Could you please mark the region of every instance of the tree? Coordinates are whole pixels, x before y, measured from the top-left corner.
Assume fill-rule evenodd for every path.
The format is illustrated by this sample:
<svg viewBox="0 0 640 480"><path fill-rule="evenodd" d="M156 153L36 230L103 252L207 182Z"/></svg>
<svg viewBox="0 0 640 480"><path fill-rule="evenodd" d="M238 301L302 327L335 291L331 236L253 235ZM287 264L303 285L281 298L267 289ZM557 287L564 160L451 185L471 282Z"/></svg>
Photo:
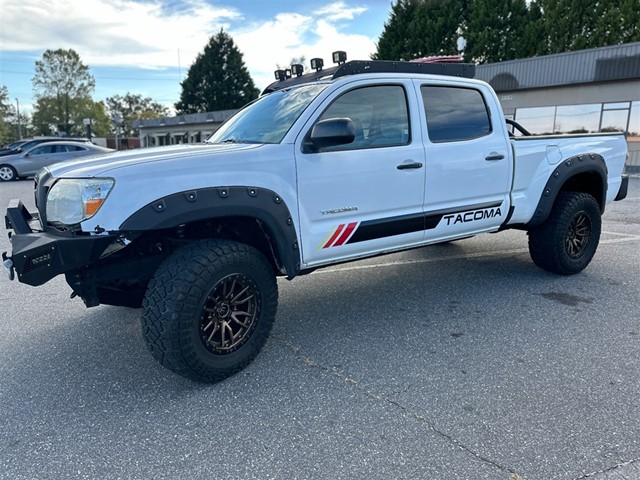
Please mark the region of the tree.
<svg viewBox="0 0 640 480"><path fill-rule="evenodd" d="M377 45L377 51L372 55L372 59L383 60L409 60L426 56L439 55L449 55L457 53L456 41L459 36L460 27L463 23L468 0L400 0L392 6L389 19L386 23Z"/></svg>
<svg viewBox="0 0 640 480"><path fill-rule="evenodd" d="M422 56L451 54L456 52L456 39L461 32L466 41L465 60L479 63L500 61L640 41L640 10L638 0L398 0L391 8L390 16L379 39L376 52L371 58L387 60L408 60Z"/></svg>
<svg viewBox="0 0 640 480"><path fill-rule="evenodd" d="M480 63L505 61L523 57L522 50L528 48L528 44L523 46L523 40L529 19L526 0L471 0L465 36L467 43L465 54L465 59Z"/></svg>
<svg viewBox="0 0 640 480"><path fill-rule="evenodd" d="M13 132L12 125L14 116L15 118L15 112L12 104L10 101L7 87L3 85L0 89L0 145L4 145L14 140L17 136L17 132Z"/></svg>
<svg viewBox="0 0 640 480"><path fill-rule="evenodd" d="M86 127L84 124L84 119L91 118L92 126L92 133L96 136L107 136L111 130L111 122L105 111L105 105L101 102L95 102L89 97L73 100L74 112L73 117L65 130L62 130L58 118L55 114L57 106L54 97L42 97L35 103L32 119L33 127L35 135L50 135L58 133L62 131L69 135L82 137L86 135Z"/></svg>
<svg viewBox="0 0 640 480"><path fill-rule="evenodd" d="M181 83L182 89L180 101L175 104L176 110L180 113L192 113L240 108L245 104L257 97L259 93L244 63L242 54L234 44L233 39L221 29L217 34L211 37L203 52L199 54L189 69L186 79Z"/></svg>
<svg viewBox="0 0 640 480"><path fill-rule="evenodd" d="M549 53L557 53L631 42L640 40L640 10L638 0L537 0L544 13L544 28L546 39L546 45Z"/></svg>
<svg viewBox="0 0 640 480"><path fill-rule="evenodd" d="M140 95L127 92L124 96L118 95L108 97L105 101L109 116L113 119L115 114L120 118L122 123L124 136L138 136L138 131L132 125L134 121L139 120L157 118L161 118L169 115L168 109L164 106L154 101L148 97L144 98Z"/></svg>
<svg viewBox="0 0 640 480"><path fill-rule="evenodd" d="M95 81L87 66L83 64L78 54L72 49L67 50L58 49L56 50L46 50L41 60L36 61L35 68L35 74L32 81L36 105L34 112L34 123L37 111L38 123L46 123L55 126L56 130L69 133L76 133L83 128L80 107L90 100L95 86ZM42 110L46 106L47 111Z"/></svg>

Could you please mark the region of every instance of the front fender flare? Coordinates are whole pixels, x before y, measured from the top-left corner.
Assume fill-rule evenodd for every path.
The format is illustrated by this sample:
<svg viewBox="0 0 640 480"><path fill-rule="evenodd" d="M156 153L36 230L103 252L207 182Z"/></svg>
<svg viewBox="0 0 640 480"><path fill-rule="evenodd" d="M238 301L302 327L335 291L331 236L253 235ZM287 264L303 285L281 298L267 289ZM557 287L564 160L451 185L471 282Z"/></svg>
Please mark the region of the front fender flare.
<svg viewBox="0 0 640 480"><path fill-rule="evenodd" d="M300 258L299 247L292 217L288 208L281 196L271 190L255 187L231 186L229 187L216 187L186 191L160 198L146 205L126 219L120 227L120 231L147 231L173 228L183 224L204 220L228 217L250 217L259 220L265 224L273 236L279 256L286 270L288 279L295 277L300 270Z"/></svg>

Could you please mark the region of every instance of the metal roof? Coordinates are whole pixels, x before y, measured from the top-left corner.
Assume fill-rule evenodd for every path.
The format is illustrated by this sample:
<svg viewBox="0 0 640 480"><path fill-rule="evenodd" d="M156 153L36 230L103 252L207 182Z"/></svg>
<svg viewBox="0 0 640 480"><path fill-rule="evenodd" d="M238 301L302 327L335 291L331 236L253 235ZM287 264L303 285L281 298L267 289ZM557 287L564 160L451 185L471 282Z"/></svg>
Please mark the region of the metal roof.
<svg viewBox="0 0 640 480"><path fill-rule="evenodd" d="M508 91L576 84L580 84L640 78L640 42L632 43L523 59L479 65L476 68L476 78L487 82L497 91Z"/></svg>
<svg viewBox="0 0 640 480"><path fill-rule="evenodd" d="M133 122L133 127L142 129L147 128L183 125L204 124L209 122L218 123L223 123L234 114L237 112L237 108L233 110L226 110L189 114L178 115L174 117L168 117L152 119L144 119Z"/></svg>

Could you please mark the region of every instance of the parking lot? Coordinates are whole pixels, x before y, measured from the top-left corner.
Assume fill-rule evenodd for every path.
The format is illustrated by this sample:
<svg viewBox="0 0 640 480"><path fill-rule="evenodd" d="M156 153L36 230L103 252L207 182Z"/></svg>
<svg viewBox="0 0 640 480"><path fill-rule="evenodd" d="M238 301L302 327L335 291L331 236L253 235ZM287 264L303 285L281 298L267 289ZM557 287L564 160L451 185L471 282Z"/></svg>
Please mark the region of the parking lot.
<svg viewBox="0 0 640 480"><path fill-rule="evenodd" d="M601 243L593 263L579 275L564 278L541 271L530 262L525 232L509 231L333 267L291 281L279 280L280 306L272 335L258 358L243 372L215 386L196 384L163 370L145 349L137 310L106 306L86 309L80 299L69 299L70 289L61 277L37 289L0 278L0 479L122 478L145 479L481 479L521 480L640 478L640 177L631 180L628 199L609 206L604 216ZM3 213L10 198L21 198L33 205L32 180L0 184L0 207ZM0 232L0 252L10 249L5 231Z"/></svg>

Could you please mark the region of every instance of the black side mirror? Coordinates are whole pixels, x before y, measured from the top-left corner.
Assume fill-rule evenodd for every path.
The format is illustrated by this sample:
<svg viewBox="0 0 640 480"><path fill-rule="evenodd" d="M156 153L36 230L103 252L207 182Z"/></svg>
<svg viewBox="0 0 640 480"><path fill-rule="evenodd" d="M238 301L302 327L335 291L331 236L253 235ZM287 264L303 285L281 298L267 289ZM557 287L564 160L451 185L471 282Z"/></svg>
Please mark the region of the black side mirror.
<svg viewBox="0 0 640 480"><path fill-rule="evenodd" d="M355 129L353 121L348 118L334 118L321 121L315 124L310 133L308 146L315 151L330 147L352 143L355 138Z"/></svg>

